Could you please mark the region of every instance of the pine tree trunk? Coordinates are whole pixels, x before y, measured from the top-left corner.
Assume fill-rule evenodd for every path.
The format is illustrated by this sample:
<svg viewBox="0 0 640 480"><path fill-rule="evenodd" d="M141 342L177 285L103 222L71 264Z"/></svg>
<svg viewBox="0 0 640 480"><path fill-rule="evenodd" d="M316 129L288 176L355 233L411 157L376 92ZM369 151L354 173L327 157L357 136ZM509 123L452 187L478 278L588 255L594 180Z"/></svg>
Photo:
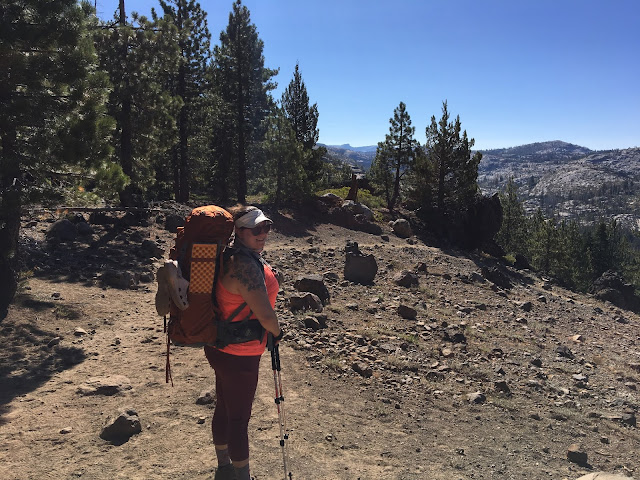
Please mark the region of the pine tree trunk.
<svg viewBox="0 0 640 480"><path fill-rule="evenodd" d="M178 149L177 145L173 145L171 154L172 156L173 178L173 183L174 199L178 202L180 201L181 193L180 183L181 179L180 170L180 165Z"/></svg>
<svg viewBox="0 0 640 480"><path fill-rule="evenodd" d="M9 125L9 128L2 128L2 135L1 139L2 153L0 157L0 189L2 196L0 203L0 286L0 320L6 317L8 307L13 299L17 289L17 273L15 269L15 262L18 246L20 223L21 193L20 180L20 164L18 155L16 151L16 129Z"/></svg>
<svg viewBox="0 0 640 480"><path fill-rule="evenodd" d="M189 200L190 195L189 180L190 174L188 148L188 108L185 103L180 112L179 119L179 140L180 190L179 201L186 204ZM178 94L184 99L186 96L186 84L184 66L180 66L179 75Z"/></svg>
<svg viewBox="0 0 640 480"><path fill-rule="evenodd" d="M123 98L121 116L121 149L120 156L121 166L125 174L132 178L133 174L132 149L132 134L131 113L132 107L130 97Z"/></svg>
<svg viewBox="0 0 640 480"><path fill-rule="evenodd" d="M237 37L236 46L236 57L238 60L236 85L237 91L237 119L238 157L238 174L237 197L238 202L242 204L246 203L247 184L246 173L246 151L244 125L245 125L244 112L245 107L244 88L242 77L242 73L244 69L243 55L244 53L241 48L241 40ZM238 29L238 37L240 33Z"/></svg>

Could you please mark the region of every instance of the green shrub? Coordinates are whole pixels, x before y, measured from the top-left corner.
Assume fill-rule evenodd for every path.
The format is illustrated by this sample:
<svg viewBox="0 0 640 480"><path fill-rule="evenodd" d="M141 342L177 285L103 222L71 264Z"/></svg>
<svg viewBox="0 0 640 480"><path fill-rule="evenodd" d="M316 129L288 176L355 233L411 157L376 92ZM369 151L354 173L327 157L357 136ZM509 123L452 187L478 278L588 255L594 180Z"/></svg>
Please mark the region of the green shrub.
<svg viewBox="0 0 640 480"><path fill-rule="evenodd" d="M369 190L365 189L358 189L358 201L373 210L380 208L384 208L385 203L381 197L373 195ZM326 189L318 192L317 191L317 195L321 196L328 193L332 193L342 198L346 198L349 192L350 187L343 187L341 188Z"/></svg>
<svg viewBox="0 0 640 480"><path fill-rule="evenodd" d="M130 179L123 171L120 165L112 162L103 163L96 173L95 178L95 192L106 200L111 200L117 198L119 193L123 191L126 186L130 183Z"/></svg>

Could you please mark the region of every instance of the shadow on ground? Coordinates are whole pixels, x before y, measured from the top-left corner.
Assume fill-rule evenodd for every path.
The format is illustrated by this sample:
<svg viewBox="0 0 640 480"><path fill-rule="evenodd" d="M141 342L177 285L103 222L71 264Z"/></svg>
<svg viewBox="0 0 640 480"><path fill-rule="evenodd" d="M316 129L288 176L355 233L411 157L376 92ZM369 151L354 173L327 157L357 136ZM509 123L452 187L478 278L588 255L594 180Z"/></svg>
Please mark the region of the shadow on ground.
<svg viewBox="0 0 640 480"><path fill-rule="evenodd" d="M9 403L17 397L33 391L46 382L56 373L75 366L86 359L84 351L80 348L59 342L57 332L41 329L38 325L53 324L53 318L63 316L69 319L80 318L80 313L74 307L58 302L37 299L31 295L19 295L9 311L9 315L0 325L0 425L6 424L6 416L10 410Z"/></svg>

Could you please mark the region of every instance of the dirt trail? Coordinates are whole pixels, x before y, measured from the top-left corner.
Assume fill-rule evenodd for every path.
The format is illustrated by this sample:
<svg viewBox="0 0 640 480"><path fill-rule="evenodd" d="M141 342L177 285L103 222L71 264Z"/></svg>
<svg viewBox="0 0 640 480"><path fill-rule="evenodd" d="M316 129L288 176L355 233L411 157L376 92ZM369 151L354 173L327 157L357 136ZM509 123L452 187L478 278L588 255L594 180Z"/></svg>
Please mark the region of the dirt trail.
<svg viewBox="0 0 640 480"><path fill-rule="evenodd" d="M639 317L556 287L547 292L538 278L505 292L484 281L469 280L483 259L439 250L419 242L413 246L391 235L390 240L329 225L317 225L299 230L275 229L268 247L267 259L288 274L279 303L279 313L289 332L281 348L286 413L290 430L290 467L294 479L572 479L598 469L638 475L640 471L640 436L636 427L620 422L621 414L638 406L639 373L632 366L640 362ZM0 327L0 479L213 479L215 462L210 430L211 405L196 405L196 398L214 385L214 376L200 349L172 348L173 387L165 383L165 342L161 319L155 314L153 283L132 291L101 287L94 281L78 281L82 266L73 262L73 247L63 251L69 270L56 276L37 271ZM292 293L292 281L299 274L333 272L342 278L345 240L357 240L362 249L377 256L380 269L375 285L330 284L332 301L325 310L330 328L314 332L304 327L304 314L289 313L282 300ZM264 354L250 429L252 475L258 480L284 478L270 357ZM98 436L107 418L126 408L133 408L140 416L143 431L119 446L103 440ZM114 395L81 395L77 389L92 376L127 376L133 389ZM420 261L429 264L416 289L394 286L392 276L405 267L413 270ZM589 454L590 467L567 461L567 446L580 442ZM406 300L420 312L415 322L398 318L395 307ZM566 343L577 354L574 360L559 358L555 348ZM494 391L494 382L505 378L513 391L510 396ZM359 376L350 366L357 362L370 364L372 376ZM479 390L487 394L485 403L471 404L465 396ZM589 379L583 389L570 376L589 371ZM452 329L464 334L465 344L450 343ZM153 228L149 236L170 241L170 234ZM533 313L525 313L520 306L524 301L534 301ZM568 343L573 334L584 334L582 342ZM542 360L541 368L529 365L536 356Z"/></svg>

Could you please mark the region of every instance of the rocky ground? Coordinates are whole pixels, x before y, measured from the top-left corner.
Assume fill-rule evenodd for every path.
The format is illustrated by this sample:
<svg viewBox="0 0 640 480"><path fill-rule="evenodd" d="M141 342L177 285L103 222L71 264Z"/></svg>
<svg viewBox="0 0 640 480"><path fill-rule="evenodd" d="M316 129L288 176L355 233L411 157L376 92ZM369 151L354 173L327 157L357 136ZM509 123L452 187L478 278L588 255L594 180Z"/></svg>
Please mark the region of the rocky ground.
<svg viewBox="0 0 640 480"><path fill-rule="evenodd" d="M271 212L276 224L264 257L285 274L277 308L287 333L280 348L288 432L289 464L293 479L574 479L600 470L640 478L640 432L635 424L640 400L640 318L635 314L562 288L528 271L516 271L485 255L438 248L414 236L408 239L396 237L385 222L381 236L328 224L306 212ZM21 292L0 327L0 479L212 479L216 469L210 431L214 376L199 349L171 348L174 387L165 383L166 346L162 319L155 314L153 275L174 236L164 227L172 212L182 215L188 208L164 204L147 218L115 212L95 213L87 224L73 217L75 233L59 231L49 239L45 235L66 212L35 211L24 217L22 240L26 277ZM284 478L271 360L265 353L250 429L252 473L257 480ZM360 285L344 279L346 241L357 241L361 253L374 255L378 268L373 285ZM320 311L296 309L296 280L311 273L321 275L330 297ZM102 439L104 426L126 409L142 431L120 440Z"/></svg>

